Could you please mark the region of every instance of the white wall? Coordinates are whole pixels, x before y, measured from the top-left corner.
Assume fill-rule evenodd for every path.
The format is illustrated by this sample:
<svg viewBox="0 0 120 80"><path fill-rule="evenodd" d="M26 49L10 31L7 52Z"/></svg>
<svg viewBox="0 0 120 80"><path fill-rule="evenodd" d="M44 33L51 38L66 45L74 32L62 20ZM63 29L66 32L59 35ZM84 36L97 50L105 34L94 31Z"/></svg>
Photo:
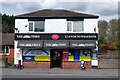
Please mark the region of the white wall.
<svg viewBox="0 0 120 80"><path fill-rule="evenodd" d="M15 41L14 39L14 65L18 64L18 61L21 60L22 62L22 50L19 48L17 48L18 41ZM22 63L21 62L21 64L22 64Z"/></svg>
<svg viewBox="0 0 120 80"><path fill-rule="evenodd" d="M25 27L25 25L28 25L28 19L15 19L15 28L19 28L17 29L21 32L18 33L28 33L28 27ZM16 34L16 31L15 32Z"/></svg>
<svg viewBox="0 0 120 80"><path fill-rule="evenodd" d="M36 33L67 33L67 23L66 19L45 19L45 32L34 32ZM94 30L95 26L96 28L96 33L98 33L98 19L84 19L84 25L83 23L84 27L84 32L82 33L95 33ZM19 28L17 29L21 32L18 33L33 33L33 32L29 32L28 30L29 28L28 19L16 19L15 22L15 28ZM28 27L25 27L25 25L28 25ZM77 33L79 33L78 31Z"/></svg>
<svg viewBox="0 0 120 80"><path fill-rule="evenodd" d="M45 32L48 33L63 33L67 32L67 23L66 19L46 19L45 22Z"/></svg>
<svg viewBox="0 0 120 80"><path fill-rule="evenodd" d="M95 33L94 30L95 26L96 28L96 33L98 33L98 19L84 19L84 33Z"/></svg>

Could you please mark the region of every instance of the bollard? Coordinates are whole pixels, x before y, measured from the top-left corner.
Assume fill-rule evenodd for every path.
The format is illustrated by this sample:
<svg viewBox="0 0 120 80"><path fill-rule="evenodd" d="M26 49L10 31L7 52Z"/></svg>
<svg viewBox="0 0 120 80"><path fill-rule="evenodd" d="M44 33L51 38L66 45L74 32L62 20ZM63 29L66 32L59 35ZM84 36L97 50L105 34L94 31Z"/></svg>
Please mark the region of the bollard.
<svg viewBox="0 0 120 80"><path fill-rule="evenodd" d="M21 60L19 60L19 63L18 68L21 69L22 69L21 62Z"/></svg>

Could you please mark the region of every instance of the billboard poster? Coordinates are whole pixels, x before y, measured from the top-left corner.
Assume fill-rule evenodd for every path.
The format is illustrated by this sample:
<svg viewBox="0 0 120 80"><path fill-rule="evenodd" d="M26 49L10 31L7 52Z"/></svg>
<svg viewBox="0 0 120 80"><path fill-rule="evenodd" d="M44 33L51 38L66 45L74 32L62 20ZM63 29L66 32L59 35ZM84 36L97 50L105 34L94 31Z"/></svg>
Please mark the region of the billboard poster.
<svg viewBox="0 0 120 80"><path fill-rule="evenodd" d="M63 61L68 61L69 55L69 50L68 49L64 49L63 52Z"/></svg>
<svg viewBox="0 0 120 80"><path fill-rule="evenodd" d="M50 61L50 50L36 49L23 49L23 61Z"/></svg>

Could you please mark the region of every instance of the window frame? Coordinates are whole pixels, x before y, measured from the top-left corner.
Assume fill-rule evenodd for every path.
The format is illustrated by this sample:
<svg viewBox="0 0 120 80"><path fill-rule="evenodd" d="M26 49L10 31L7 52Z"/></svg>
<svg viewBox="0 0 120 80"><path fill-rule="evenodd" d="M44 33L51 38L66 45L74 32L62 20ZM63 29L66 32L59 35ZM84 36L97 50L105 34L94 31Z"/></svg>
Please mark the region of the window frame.
<svg viewBox="0 0 120 80"><path fill-rule="evenodd" d="M0 55L9 55L10 54L10 46L2 46L1 45L1 49L2 51L2 47L5 47L5 48L4 52L6 53L4 53L0 52ZM6 47L7 47L8 47L8 51L9 51L7 54L6 52Z"/></svg>
<svg viewBox="0 0 120 80"><path fill-rule="evenodd" d="M73 32L73 21L67 21L67 32ZM68 31L68 22L71 22L71 31Z"/></svg>
<svg viewBox="0 0 120 80"><path fill-rule="evenodd" d="M28 30L29 32L34 32L34 21L29 21L29 23L33 23L33 31L29 31L29 27L28 27ZM29 26L29 25L28 25Z"/></svg>
<svg viewBox="0 0 120 80"><path fill-rule="evenodd" d="M68 33L72 32L73 33L83 33L84 31L84 21L67 21L67 23L70 22L72 23L71 29L72 27L71 31L69 31L67 30ZM73 22L82 22L82 27L83 27L82 31L78 32L74 32L73 29ZM68 29L68 24L67 27Z"/></svg>
<svg viewBox="0 0 120 80"><path fill-rule="evenodd" d="M45 21L28 21L33 23L33 31L29 31L29 27L28 27L28 32L30 32L30 33L44 33L45 32ZM34 28L35 28L35 22L44 22L44 31L43 32L35 32ZM30 26L28 25L28 26Z"/></svg>

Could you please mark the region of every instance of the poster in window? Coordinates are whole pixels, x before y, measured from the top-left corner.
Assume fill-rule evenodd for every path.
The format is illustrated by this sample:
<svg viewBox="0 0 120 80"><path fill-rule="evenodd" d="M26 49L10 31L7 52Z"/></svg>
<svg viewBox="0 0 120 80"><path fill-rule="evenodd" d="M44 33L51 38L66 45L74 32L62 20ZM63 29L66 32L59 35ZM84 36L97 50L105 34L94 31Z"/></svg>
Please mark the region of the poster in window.
<svg viewBox="0 0 120 80"><path fill-rule="evenodd" d="M79 55L80 57L79 53L79 50L74 50L74 61L79 61Z"/></svg>
<svg viewBox="0 0 120 80"><path fill-rule="evenodd" d="M23 49L23 61L50 61L50 50L48 49Z"/></svg>
<svg viewBox="0 0 120 80"><path fill-rule="evenodd" d="M97 59L97 51L93 51L92 54L92 59Z"/></svg>
<svg viewBox="0 0 120 80"><path fill-rule="evenodd" d="M66 49L64 50L63 51L63 61L68 61L69 55L69 51L70 50Z"/></svg>

